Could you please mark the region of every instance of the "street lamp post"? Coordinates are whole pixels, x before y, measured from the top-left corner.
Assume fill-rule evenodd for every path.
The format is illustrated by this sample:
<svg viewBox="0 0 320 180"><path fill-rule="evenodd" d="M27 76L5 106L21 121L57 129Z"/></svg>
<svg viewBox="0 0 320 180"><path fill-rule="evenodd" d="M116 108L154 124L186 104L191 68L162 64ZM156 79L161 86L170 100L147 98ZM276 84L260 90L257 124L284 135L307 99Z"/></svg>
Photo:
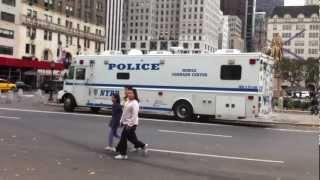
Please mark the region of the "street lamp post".
<svg viewBox="0 0 320 180"><path fill-rule="evenodd" d="M55 66L55 62L53 61L50 62L51 76L51 81L53 81L53 73ZM50 95L48 101L53 101L53 87L51 87L50 90Z"/></svg>

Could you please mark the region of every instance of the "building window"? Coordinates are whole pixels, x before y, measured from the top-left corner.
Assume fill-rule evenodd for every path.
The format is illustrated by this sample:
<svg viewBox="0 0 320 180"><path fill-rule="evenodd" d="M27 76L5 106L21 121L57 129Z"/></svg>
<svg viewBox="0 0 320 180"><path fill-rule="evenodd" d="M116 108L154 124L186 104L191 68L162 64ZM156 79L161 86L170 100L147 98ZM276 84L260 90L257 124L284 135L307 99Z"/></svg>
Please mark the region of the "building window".
<svg viewBox="0 0 320 180"><path fill-rule="evenodd" d="M50 31L44 30L44 40L47 40L51 41L52 39L52 32Z"/></svg>
<svg viewBox="0 0 320 180"><path fill-rule="evenodd" d="M49 50L45 50L43 56L44 60L49 60Z"/></svg>
<svg viewBox="0 0 320 180"><path fill-rule="evenodd" d="M167 50L168 48L168 42L160 42L160 50Z"/></svg>
<svg viewBox="0 0 320 180"><path fill-rule="evenodd" d="M14 39L14 31L1 28L0 29L0 37L11 39Z"/></svg>
<svg viewBox="0 0 320 180"><path fill-rule="evenodd" d="M290 38L291 37L291 33L283 33L282 36L284 38Z"/></svg>
<svg viewBox="0 0 320 180"><path fill-rule="evenodd" d="M0 54L11 55L13 55L13 47L5 46L0 45Z"/></svg>
<svg viewBox="0 0 320 180"><path fill-rule="evenodd" d="M126 43L124 42L121 43L121 48L126 48Z"/></svg>
<svg viewBox="0 0 320 180"><path fill-rule="evenodd" d="M26 44L25 52L26 54L30 54L30 52L33 56L35 53L35 45L33 44Z"/></svg>
<svg viewBox="0 0 320 180"><path fill-rule="evenodd" d="M295 46L304 46L304 41L296 41L295 44Z"/></svg>
<svg viewBox="0 0 320 180"><path fill-rule="evenodd" d="M184 49L188 49L188 43L183 43L183 47Z"/></svg>
<svg viewBox="0 0 320 180"><path fill-rule="evenodd" d="M146 43L144 42L142 42L140 46L142 48L146 48Z"/></svg>
<svg viewBox="0 0 320 180"><path fill-rule="evenodd" d="M5 12L1 12L1 19L8 22L13 22L14 24L15 20L15 16L16 15Z"/></svg>
<svg viewBox="0 0 320 180"><path fill-rule="evenodd" d="M286 46L290 46L291 45L291 41L287 41L283 44Z"/></svg>
<svg viewBox="0 0 320 180"><path fill-rule="evenodd" d="M283 30L291 30L292 28L292 26L290 25L283 25Z"/></svg>
<svg viewBox="0 0 320 180"><path fill-rule="evenodd" d="M318 46L319 42L318 44L319 41L315 40L311 40L310 42L309 40L309 46Z"/></svg>
<svg viewBox="0 0 320 180"><path fill-rule="evenodd" d="M320 33L309 33L309 38L318 38L319 34Z"/></svg>
<svg viewBox="0 0 320 180"><path fill-rule="evenodd" d="M200 43L195 43L194 45L194 49L200 49Z"/></svg>
<svg viewBox="0 0 320 180"><path fill-rule="evenodd" d="M309 54L317 55L318 53L318 49L309 49Z"/></svg>
<svg viewBox="0 0 320 180"><path fill-rule="evenodd" d="M295 49L295 53L298 54L304 54L304 49Z"/></svg>
<svg viewBox="0 0 320 180"><path fill-rule="evenodd" d="M36 38L36 29L35 28L27 27L27 37L31 37L29 38L34 39Z"/></svg>
<svg viewBox="0 0 320 180"><path fill-rule="evenodd" d="M136 43L135 42L131 42L130 47L131 48L136 48Z"/></svg>
<svg viewBox="0 0 320 180"><path fill-rule="evenodd" d="M14 6L15 8L16 4L16 0L2 0L2 3L7 5Z"/></svg>
<svg viewBox="0 0 320 180"><path fill-rule="evenodd" d="M30 52L30 44L26 44L25 51L26 54L29 54Z"/></svg>
<svg viewBox="0 0 320 180"><path fill-rule="evenodd" d="M150 50L157 50L157 42L153 41L151 42L150 43Z"/></svg>
<svg viewBox="0 0 320 180"><path fill-rule="evenodd" d="M90 40L84 39L84 47L86 48L90 48Z"/></svg>
<svg viewBox="0 0 320 180"><path fill-rule="evenodd" d="M306 27L302 24L297 24L296 26L296 30L302 30Z"/></svg>

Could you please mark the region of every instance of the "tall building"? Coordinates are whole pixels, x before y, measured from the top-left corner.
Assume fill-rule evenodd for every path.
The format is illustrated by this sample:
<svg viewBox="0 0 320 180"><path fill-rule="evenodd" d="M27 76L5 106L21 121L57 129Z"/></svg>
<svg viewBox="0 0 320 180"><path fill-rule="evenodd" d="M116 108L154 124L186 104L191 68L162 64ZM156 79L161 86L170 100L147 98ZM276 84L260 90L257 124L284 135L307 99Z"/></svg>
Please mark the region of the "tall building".
<svg viewBox="0 0 320 180"><path fill-rule="evenodd" d="M242 23L241 19L237 16L228 16L229 34L229 46L227 46L231 49L237 49L241 51L244 51L244 41L242 37L241 38L242 32Z"/></svg>
<svg viewBox="0 0 320 180"><path fill-rule="evenodd" d="M224 15L235 15L239 17L241 19L242 23L242 36L245 40L245 47L246 51L250 51L248 52L254 51L253 41L254 31L254 26L256 6L256 0L236 0L238 1L232 0L221 0L221 11L222 9Z"/></svg>
<svg viewBox="0 0 320 180"><path fill-rule="evenodd" d="M268 21L268 25L267 36L270 43L272 38L278 34L282 37L284 44L284 50L285 56L290 58L299 59L318 58L320 54L320 25L319 6L284 6L275 8L271 18Z"/></svg>
<svg viewBox="0 0 320 180"><path fill-rule="evenodd" d="M119 51L120 49L121 42L122 36L122 27L123 21L122 23L123 18L124 0L106 0L106 50L115 50ZM126 2L129 0L125 0Z"/></svg>
<svg viewBox="0 0 320 180"><path fill-rule="evenodd" d="M280 6L284 6L284 0L256 0L256 12L266 12L266 15L269 16L271 15L275 7Z"/></svg>
<svg viewBox="0 0 320 180"><path fill-rule="evenodd" d="M30 83L34 85L39 85L40 80L51 78L43 69L51 69L50 62L63 63L66 67L70 64L73 57L79 54L97 54L104 51L106 42L105 33L105 0L93 0L89 1L71 0L66 1L62 0L1 0L0 9L1 13L0 28L0 77L7 76L9 80L12 76L9 74L20 74L20 78L24 77L28 78L27 74L32 75L32 79L36 78ZM61 64L54 64L55 67L62 71ZM10 80L16 81L17 77ZM26 79L27 83L31 79Z"/></svg>
<svg viewBox="0 0 320 180"><path fill-rule="evenodd" d="M172 47L182 47L186 50L195 53L205 50L213 52L218 49L218 28L222 14L219 8L219 0L171 0L170 2L157 0L132 0L125 3L124 8L122 44L121 45L123 51L127 51L130 49L136 48L140 49L145 53L149 51L164 50L168 50Z"/></svg>
<svg viewBox="0 0 320 180"><path fill-rule="evenodd" d="M266 50L267 44L267 13L265 12L256 12L255 21L255 32L254 41L255 51L262 52L265 50Z"/></svg>
<svg viewBox="0 0 320 180"><path fill-rule="evenodd" d="M16 24L18 23L19 19L19 11L20 1L16 2L16 0L4 0L0 1L0 56L2 56L13 57L17 55L19 49L17 49L17 43L18 43L17 39Z"/></svg>
<svg viewBox="0 0 320 180"><path fill-rule="evenodd" d="M72 1L26 0L22 2L20 11L21 23L18 27L18 33L19 42L18 47L20 50L17 56L18 58L25 57L29 57L36 58L40 60L66 61L70 62L71 58L79 54L93 54L98 53L104 50L105 38L105 0L84 1L82 2L73 0Z"/></svg>
<svg viewBox="0 0 320 180"><path fill-rule="evenodd" d="M223 16L223 18L221 20L221 26L219 28L219 38L218 49L228 49L229 47L229 17L227 16Z"/></svg>

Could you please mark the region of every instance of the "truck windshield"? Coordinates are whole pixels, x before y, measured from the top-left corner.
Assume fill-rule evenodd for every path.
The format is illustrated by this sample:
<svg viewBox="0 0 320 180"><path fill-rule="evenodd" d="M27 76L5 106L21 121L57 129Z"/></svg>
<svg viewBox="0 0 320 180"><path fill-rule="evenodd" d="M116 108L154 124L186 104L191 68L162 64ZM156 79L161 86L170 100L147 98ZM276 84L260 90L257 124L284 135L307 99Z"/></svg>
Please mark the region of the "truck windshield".
<svg viewBox="0 0 320 180"><path fill-rule="evenodd" d="M73 66L71 66L70 65L68 74L67 79L74 79L74 75L75 67Z"/></svg>

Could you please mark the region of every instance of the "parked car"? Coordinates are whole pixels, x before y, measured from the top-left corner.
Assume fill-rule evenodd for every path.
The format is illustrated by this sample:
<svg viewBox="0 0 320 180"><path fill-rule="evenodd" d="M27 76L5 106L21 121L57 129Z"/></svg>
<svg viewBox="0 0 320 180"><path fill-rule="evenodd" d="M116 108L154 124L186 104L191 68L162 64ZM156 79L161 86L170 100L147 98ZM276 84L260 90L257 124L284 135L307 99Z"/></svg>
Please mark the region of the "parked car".
<svg viewBox="0 0 320 180"><path fill-rule="evenodd" d="M41 84L41 90L42 90L46 93L50 93L48 92L53 91L55 93L63 89L63 81L53 80L48 80L50 81L46 81Z"/></svg>
<svg viewBox="0 0 320 180"><path fill-rule="evenodd" d="M5 92L12 90L15 90L16 88L16 84L15 84L4 79L0 79L0 91Z"/></svg>
<svg viewBox="0 0 320 180"><path fill-rule="evenodd" d="M16 84L16 89L21 89L25 91L31 90L32 88L32 86L27 84L22 81L18 81L14 84Z"/></svg>

